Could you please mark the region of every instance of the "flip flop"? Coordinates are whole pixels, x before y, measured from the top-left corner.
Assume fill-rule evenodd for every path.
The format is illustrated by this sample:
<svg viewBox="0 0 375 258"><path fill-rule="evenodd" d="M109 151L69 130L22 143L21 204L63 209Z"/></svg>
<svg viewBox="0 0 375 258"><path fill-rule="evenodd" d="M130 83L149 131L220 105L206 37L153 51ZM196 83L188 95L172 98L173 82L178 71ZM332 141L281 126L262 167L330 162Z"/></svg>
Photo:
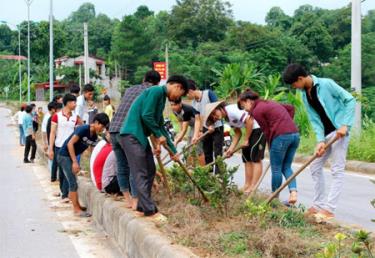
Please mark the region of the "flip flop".
<svg viewBox="0 0 375 258"><path fill-rule="evenodd" d="M82 211L84 210L81 211L78 213L73 214L77 217L85 218L93 216L91 214L86 211Z"/></svg>

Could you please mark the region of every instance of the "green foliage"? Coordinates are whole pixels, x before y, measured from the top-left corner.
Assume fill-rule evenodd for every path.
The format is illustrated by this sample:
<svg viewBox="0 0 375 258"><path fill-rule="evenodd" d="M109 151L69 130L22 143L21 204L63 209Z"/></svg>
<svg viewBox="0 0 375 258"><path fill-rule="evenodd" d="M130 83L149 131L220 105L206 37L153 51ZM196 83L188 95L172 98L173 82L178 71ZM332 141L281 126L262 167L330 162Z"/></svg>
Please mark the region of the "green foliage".
<svg viewBox="0 0 375 258"><path fill-rule="evenodd" d="M230 256L243 255L248 255L248 235L244 232L231 232L223 234L222 234L220 238L220 243L225 254Z"/></svg>
<svg viewBox="0 0 375 258"><path fill-rule="evenodd" d="M285 211L275 210L273 211L268 215L270 219L274 221L280 225L281 227L290 228L301 228L305 227L307 223L306 222L304 216L304 210L303 206L298 208L292 208L288 209Z"/></svg>

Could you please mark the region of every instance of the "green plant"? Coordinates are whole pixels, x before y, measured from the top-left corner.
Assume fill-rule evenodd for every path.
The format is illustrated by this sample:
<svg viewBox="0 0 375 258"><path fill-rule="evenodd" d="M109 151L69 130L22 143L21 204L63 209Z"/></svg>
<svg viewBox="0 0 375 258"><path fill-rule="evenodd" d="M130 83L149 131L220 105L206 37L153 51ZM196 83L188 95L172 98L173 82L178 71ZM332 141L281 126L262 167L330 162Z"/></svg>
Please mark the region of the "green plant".
<svg viewBox="0 0 375 258"><path fill-rule="evenodd" d="M205 191L208 198L212 207L217 208L223 213L227 216L228 214L229 205L230 197L234 194L238 194L238 190L237 187L233 181L233 177L234 173L238 170L238 167L229 168L224 161L222 157L218 157L216 161L217 169L217 174L212 173L210 167L201 167L199 166L195 167L192 175L194 179L203 191Z"/></svg>
<svg viewBox="0 0 375 258"><path fill-rule="evenodd" d="M247 242L248 240L248 236L246 233L242 232L228 232L230 233L225 233L220 236L220 242L223 250L225 254L230 256L243 255L247 255L248 253L248 246Z"/></svg>
<svg viewBox="0 0 375 258"><path fill-rule="evenodd" d="M345 234L341 233L337 233L335 236L335 238L336 242L330 242L325 245L323 252L317 254L316 257L319 258L340 258L342 253L343 243L342 243L347 237Z"/></svg>
<svg viewBox="0 0 375 258"><path fill-rule="evenodd" d="M365 250L367 253L368 257L374 257L371 250L372 247L370 241L370 232L367 232L363 230L359 230L359 231L355 233L354 238L355 236L355 241L352 246L352 251L359 255L363 257Z"/></svg>
<svg viewBox="0 0 375 258"><path fill-rule="evenodd" d="M288 209L285 211L281 210L275 210L269 213L268 218L278 223L281 227L290 228L302 228L306 226L306 222L304 216L304 207L299 206L301 207Z"/></svg>
<svg viewBox="0 0 375 258"><path fill-rule="evenodd" d="M258 218L262 227L266 225L266 216L271 210L271 206L265 202L264 201L260 202L255 201L251 199L247 199L245 203L245 209L246 215L250 218Z"/></svg>

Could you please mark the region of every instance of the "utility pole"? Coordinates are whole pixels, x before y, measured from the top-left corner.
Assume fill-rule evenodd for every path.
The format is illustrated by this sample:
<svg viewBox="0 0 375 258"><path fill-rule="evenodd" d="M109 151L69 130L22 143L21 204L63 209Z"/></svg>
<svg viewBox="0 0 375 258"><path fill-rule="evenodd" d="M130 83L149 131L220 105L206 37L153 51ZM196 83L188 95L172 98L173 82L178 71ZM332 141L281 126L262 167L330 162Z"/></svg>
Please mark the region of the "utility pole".
<svg viewBox="0 0 375 258"><path fill-rule="evenodd" d="M351 27L352 31L351 59L351 86L359 96L361 95L362 81L361 64L362 66L361 57L361 0L352 0L352 23ZM357 134L361 134L361 102L357 101L355 112L355 121L354 128Z"/></svg>
<svg viewBox="0 0 375 258"><path fill-rule="evenodd" d="M54 100L53 99L54 91L54 80L53 69L54 65L53 54L53 0L50 0L50 29L49 27L50 33L50 48L49 73L49 78L50 96L50 101Z"/></svg>
<svg viewBox="0 0 375 258"><path fill-rule="evenodd" d="M29 104L30 102L30 7L33 1L34 0L25 0L26 4L27 4L28 12L28 50L27 65L28 83L28 92L27 99Z"/></svg>
<svg viewBox="0 0 375 258"><path fill-rule="evenodd" d="M17 27L18 29L18 53L19 57L18 59L19 69L19 101L21 104L22 100L22 77L21 72L22 74L21 69L21 51L20 34L21 34L20 32L21 28Z"/></svg>
<svg viewBox="0 0 375 258"><path fill-rule="evenodd" d="M89 56L88 47L88 30L87 23L84 23L84 82L85 84L89 83L89 76L88 59L88 54Z"/></svg>
<svg viewBox="0 0 375 258"><path fill-rule="evenodd" d="M169 54L168 43L166 43L165 53L166 69L166 80L168 80L169 76Z"/></svg>
<svg viewBox="0 0 375 258"><path fill-rule="evenodd" d="M82 64L79 64L79 87L82 88Z"/></svg>

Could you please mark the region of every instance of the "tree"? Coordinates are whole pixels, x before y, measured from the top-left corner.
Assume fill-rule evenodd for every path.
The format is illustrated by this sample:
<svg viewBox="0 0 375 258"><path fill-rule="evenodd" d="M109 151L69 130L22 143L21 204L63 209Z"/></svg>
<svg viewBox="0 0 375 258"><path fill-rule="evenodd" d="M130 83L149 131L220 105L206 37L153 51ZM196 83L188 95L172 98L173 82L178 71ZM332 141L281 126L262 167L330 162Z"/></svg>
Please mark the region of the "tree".
<svg viewBox="0 0 375 258"><path fill-rule="evenodd" d="M196 46L201 42L213 41L217 42L223 39L227 28L232 22L232 14L229 3L218 0L179 0L175 6L173 6L169 21L169 37L177 42L181 46L191 45Z"/></svg>
<svg viewBox="0 0 375 258"><path fill-rule="evenodd" d="M85 3L81 5L78 10L74 12L69 16L68 21L72 23L79 23L81 24L85 22L88 22L95 18L96 14L95 8L94 4L90 3Z"/></svg>
<svg viewBox="0 0 375 258"><path fill-rule="evenodd" d="M281 8L279 7L272 7L268 13L267 13L265 21L269 26L281 28L284 31L289 29L293 21L291 17L285 14Z"/></svg>
<svg viewBox="0 0 375 258"><path fill-rule="evenodd" d="M0 24L0 52L7 52L12 51L11 45L12 39L12 30L5 24Z"/></svg>

